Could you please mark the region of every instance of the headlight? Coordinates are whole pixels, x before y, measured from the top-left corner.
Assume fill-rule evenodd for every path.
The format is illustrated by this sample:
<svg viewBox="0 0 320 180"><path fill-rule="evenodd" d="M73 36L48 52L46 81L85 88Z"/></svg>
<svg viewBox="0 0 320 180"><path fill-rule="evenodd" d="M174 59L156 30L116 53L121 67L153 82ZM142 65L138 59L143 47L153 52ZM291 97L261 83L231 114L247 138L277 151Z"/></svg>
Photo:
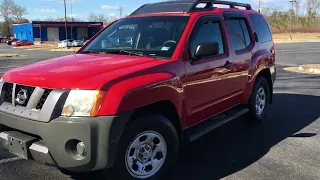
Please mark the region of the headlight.
<svg viewBox="0 0 320 180"><path fill-rule="evenodd" d="M69 94L63 108L61 115L70 117L71 116L96 116L105 93L106 92L91 90L72 90Z"/></svg>

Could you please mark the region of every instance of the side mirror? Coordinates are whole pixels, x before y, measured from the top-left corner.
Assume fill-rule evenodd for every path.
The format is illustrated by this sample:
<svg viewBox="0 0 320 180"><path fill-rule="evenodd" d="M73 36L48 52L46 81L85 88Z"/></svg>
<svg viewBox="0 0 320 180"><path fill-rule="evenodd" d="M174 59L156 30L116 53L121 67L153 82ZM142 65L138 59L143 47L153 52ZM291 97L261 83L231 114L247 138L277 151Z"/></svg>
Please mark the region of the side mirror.
<svg viewBox="0 0 320 180"><path fill-rule="evenodd" d="M199 58L209 56L218 55L219 53L219 43L217 42L202 42L204 43L200 43L197 47L195 51L194 56L196 59Z"/></svg>

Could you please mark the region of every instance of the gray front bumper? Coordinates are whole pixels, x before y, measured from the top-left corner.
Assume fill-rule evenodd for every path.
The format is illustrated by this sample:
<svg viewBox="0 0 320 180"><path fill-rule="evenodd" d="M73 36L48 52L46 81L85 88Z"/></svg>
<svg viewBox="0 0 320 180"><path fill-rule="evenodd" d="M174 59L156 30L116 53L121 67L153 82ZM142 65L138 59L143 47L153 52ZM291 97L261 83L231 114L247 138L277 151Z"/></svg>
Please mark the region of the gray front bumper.
<svg viewBox="0 0 320 180"><path fill-rule="evenodd" d="M108 165L109 155L109 144L111 127L115 118L116 120L118 116L109 116L90 118L72 118L60 117L48 122L44 122L34 121L0 112L0 126L5 127L6 131L0 128L1 133L0 138L0 143L10 150L10 140L8 137L13 137L19 139L27 139L30 144L26 145L29 151L30 157L41 163L57 166L64 169L68 169L72 171L88 171L102 169ZM81 141L86 145L87 155L81 158L73 155L67 148L69 142L74 140Z"/></svg>

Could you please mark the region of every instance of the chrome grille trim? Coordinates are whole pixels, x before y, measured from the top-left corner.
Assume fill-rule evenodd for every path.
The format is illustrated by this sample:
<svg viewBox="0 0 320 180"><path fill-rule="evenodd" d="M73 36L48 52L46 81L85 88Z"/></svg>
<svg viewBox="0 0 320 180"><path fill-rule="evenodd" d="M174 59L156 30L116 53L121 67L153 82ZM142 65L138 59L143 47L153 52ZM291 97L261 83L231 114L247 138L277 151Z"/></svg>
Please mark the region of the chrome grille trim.
<svg viewBox="0 0 320 180"><path fill-rule="evenodd" d="M15 94L16 88L16 84L13 84L12 93L12 106L15 106Z"/></svg>
<svg viewBox="0 0 320 180"><path fill-rule="evenodd" d="M45 90L45 89L38 87L36 87L31 96L26 107L28 108L26 109L31 109L36 108L37 105L41 97Z"/></svg>

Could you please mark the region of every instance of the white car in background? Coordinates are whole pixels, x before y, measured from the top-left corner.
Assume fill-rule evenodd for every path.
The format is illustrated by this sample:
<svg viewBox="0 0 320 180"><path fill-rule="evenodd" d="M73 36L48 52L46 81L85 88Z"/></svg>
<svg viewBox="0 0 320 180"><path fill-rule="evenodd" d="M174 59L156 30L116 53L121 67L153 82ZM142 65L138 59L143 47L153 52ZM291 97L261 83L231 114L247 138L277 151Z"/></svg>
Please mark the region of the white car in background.
<svg viewBox="0 0 320 180"><path fill-rule="evenodd" d="M74 47L80 47L84 45L83 41L79 40L74 40L72 43Z"/></svg>
<svg viewBox="0 0 320 180"><path fill-rule="evenodd" d="M89 40L85 40L87 41L84 41L84 45L89 42Z"/></svg>
<svg viewBox="0 0 320 180"><path fill-rule="evenodd" d="M73 46L73 40L65 40L61 41L58 45L58 48L62 48L69 47Z"/></svg>

